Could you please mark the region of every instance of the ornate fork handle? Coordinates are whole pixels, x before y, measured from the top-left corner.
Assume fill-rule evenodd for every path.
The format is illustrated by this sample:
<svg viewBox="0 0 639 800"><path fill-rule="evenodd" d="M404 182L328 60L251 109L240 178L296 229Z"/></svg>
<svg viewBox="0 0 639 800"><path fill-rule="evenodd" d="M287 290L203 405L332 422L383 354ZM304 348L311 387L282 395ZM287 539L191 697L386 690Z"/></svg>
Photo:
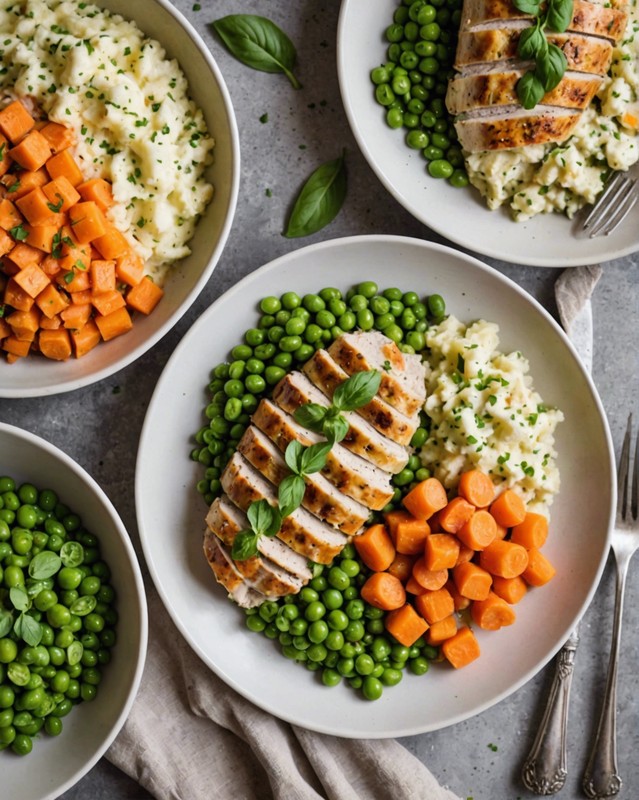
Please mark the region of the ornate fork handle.
<svg viewBox="0 0 639 800"><path fill-rule="evenodd" d="M576 627L557 656L555 672L543 718L530 753L523 766L522 779L527 788L540 795L551 795L559 791L564 785L567 773L566 742L566 732L568 713L568 704L576 651L579 642L578 629Z"/></svg>

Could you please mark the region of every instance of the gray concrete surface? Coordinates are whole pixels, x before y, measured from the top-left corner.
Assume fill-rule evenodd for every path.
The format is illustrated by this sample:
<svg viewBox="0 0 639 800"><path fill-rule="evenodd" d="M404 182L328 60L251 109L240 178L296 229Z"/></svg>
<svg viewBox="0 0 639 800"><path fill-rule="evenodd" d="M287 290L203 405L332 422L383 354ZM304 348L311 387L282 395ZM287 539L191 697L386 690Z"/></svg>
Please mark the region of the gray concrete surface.
<svg viewBox="0 0 639 800"><path fill-rule="evenodd" d="M162 341L136 363L99 384L62 396L21 400L0 400L0 419L44 436L68 452L99 481L116 506L139 550L134 507L133 484L136 448L146 406L167 358L190 326L213 301L239 279L267 261L300 246L328 238L367 233L391 233L442 241L412 217L383 189L356 146L341 105L335 65L335 42L339 3L319 0L247 0L242 4L229 0L202 0L199 7L190 0L175 0L175 4L204 36L222 70L232 97L240 130L243 168L238 208L230 238L213 277L190 311ZM534 797L520 782L520 766L532 742L552 673L551 664L514 695L474 718L435 733L409 737L402 742L463 800L523 800ZM593 299L595 330L594 379L609 417L614 444L619 449L628 409L639 411L639 254L606 264ZM569 778L559 797L568 800L581 799L581 778L603 688L613 609L614 569L610 560L594 601L583 622L574 678L568 737ZM297 45L303 91L293 92L285 78L252 71L232 59L214 40L208 29L210 21L231 12L255 13L270 17L288 32ZM624 784L620 797L629 800L639 798L639 706L637 685L639 652L639 559L631 571L626 599L625 638L619 675L618 762ZM349 184L347 201L337 219L323 231L305 240L293 241L281 237L284 219L301 182L316 165L334 157L345 146L347 150ZM150 795L104 760L62 798L66 800L142 800ZM527 267L485 260L521 285L554 314L553 287L560 270ZM113 420L113 425L97 430L90 424L93 419ZM258 119L267 112L267 125ZM219 797L211 786L211 798Z"/></svg>

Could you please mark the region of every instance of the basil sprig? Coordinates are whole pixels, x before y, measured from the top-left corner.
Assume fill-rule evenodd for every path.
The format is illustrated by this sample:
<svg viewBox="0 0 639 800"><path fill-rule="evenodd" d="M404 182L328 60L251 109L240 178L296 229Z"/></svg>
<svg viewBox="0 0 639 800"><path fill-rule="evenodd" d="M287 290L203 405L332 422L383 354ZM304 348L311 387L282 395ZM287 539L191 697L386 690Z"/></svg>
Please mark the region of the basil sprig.
<svg viewBox="0 0 639 800"><path fill-rule="evenodd" d="M10 587L8 597L15 611L19 612L17 616L9 609L0 609L0 636L6 636L12 629L17 637L33 647L38 646L42 639L42 628L39 622L28 613L31 608L32 602L26 590L20 586Z"/></svg>
<svg viewBox="0 0 639 800"><path fill-rule="evenodd" d="M274 23L265 17L247 14L232 14L219 19L211 23L213 28L231 54L244 64L254 69L269 73L284 73L295 89L301 88L301 84L293 73L296 57L296 49L287 35Z"/></svg>
<svg viewBox="0 0 639 800"><path fill-rule="evenodd" d="M270 505L264 498L251 503L247 511L248 520L251 527L238 533L234 539L231 554L234 559L244 560L257 553L257 543L260 536L275 536L279 530L281 523L281 514L279 508Z"/></svg>
<svg viewBox="0 0 639 800"><path fill-rule="evenodd" d="M338 214L343 204L346 194L347 185L344 153L338 158L326 163L317 168L308 178L299 193L292 209L284 235L288 238L298 238L310 235L320 230L330 223Z"/></svg>
<svg viewBox="0 0 639 800"><path fill-rule="evenodd" d="M567 60L562 50L556 45L548 41L545 30L562 33L568 28L573 16L573 0L548 0L543 12L541 0L513 0L514 4L519 10L536 18L532 26L523 30L520 36L517 53L521 59L535 61L535 69L526 71L517 84L516 89L518 98L522 106L527 109L533 108L541 101L545 94L555 88L560 82L567 68Z"/></svg>

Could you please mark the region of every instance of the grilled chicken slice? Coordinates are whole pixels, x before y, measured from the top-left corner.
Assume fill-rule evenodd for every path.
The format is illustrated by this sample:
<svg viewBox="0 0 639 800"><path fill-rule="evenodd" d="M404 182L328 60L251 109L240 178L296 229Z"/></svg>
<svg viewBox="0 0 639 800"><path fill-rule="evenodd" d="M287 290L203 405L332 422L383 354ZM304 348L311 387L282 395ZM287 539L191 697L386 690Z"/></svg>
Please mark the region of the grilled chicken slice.
<svg viewBox="0 0 639 800"><path fill-rule="evenodd" d="M503 107L496 107L495 113L474 117L460 117L456 123L458 138L463 149L469 152L514 148L566 139L570 134L579 117L580 112L574 109L559 109L555 107L539 105L528 111L519 106Z"/></svg>
<svg viewBox="0 0 639 800"><path fill-rule="evenodd" d="M228 550L217 537L209 534L204 536L203 548L205 556L218 583L225 587L231 600L243 607L248 608L258 606L267 599L264 595L252 588L238 571Z"/></svg>
<svg viewBox="0 0 639 800"><path fill-rule="evenodd" d="M355 411L342 413L349 424L349 430L341 445L386 471L395 474L401 471L406 465L409 455L406 448L378 432L373 426ZM332 402L302 372L294 371L285 376L275 387L272 395L273 401L291 416L299 406L306 403L313 403L326 407Z"/></svg>
<svg viewBox="0 0 639 800"><path fill-rule="evenodd" d="M340 492L320 472L305 476L306 489L302 505L313 514L334 526L347 535L356 535L368 519L370 512L367 507ZM269 438L253 424L245 432L237 446L238 450L254 468L258 470L266 479L277 486L290 472L282 454Z"/></svg>
<svg viewBox="0 0 639 800"><path fill-rule="evenodd" d="M367 405L357 409L357 413L369 422L381 433L403 445L408 445L419 424L419 414L408 417L376 395ZM349 377L347 372L341 368L327 351L320 349L303 365L303 371L312 382L326 395L332 398L333 394L337 387Z"/></svg>
<svg viewBox="0 0 639 800"><path fill-rule="evenodd" d="M516 84L526 70L526 66L518 69L494 69L490 71L460 75L452 79L449 83L446 101L449 112L454 115L458 115L485 107L506 106L519 104L516 89ZM543 105L571 108L582 110L588 107L602 82L600 77L572 71L566 73L556 88L545 95L542 101Z"/></svg>
<svg viewBox="0 0 639 800"><path fill-rule="evenodd" d="M327 350L337 364L350 375L360 371L377 370L381 373L381 381L378 396L409 418L421 410L426 398L424 368L419 355L403 354L395 343L377 330L364 333L346 333L335 340Z"/></svg>
<svg viewBox="0 0 639 800"><path fill-rule="evenodd" d="M389 474L351 452L340 444L335 444L328 455L326 465L320 472L334 485L337 490L374 510L381 510L391 499L393 492L389 479ZM264 398L260 402L252 418L252 423L262 431L284 452L290 441L296 440L305 446L324 440L319 435L300 426L292 417L270 401Z"/></svg>
<svg viewBox="0 0 639 800"><path fill-rule="evenodd" d="M279 597L297 593L308 580L288 572L275 563L259 554L242 560L234 560L233 562L237 571L251 587L267 597ZM235 527L233 520L222 506L222 502L219 497L211 506L206 521L209 529L204 536L216 536L226 547L231 548L236 535L242 530ZM259 537L265 539L271 537Z"/></svg>
<svg viewBox="0 0 639 800"><path fill-rule="evenodd" d="M348 541L348 537L316 517L304 508L300 507L283 519L277 536L296 552L317 563L328 564L340 552ZM245 512L252 502L264 499L272 505L277 504L277 492L275 486L268 481L248 463L240 453L236 452L223 471L221 478L222 487L230 499Z"/></svg>

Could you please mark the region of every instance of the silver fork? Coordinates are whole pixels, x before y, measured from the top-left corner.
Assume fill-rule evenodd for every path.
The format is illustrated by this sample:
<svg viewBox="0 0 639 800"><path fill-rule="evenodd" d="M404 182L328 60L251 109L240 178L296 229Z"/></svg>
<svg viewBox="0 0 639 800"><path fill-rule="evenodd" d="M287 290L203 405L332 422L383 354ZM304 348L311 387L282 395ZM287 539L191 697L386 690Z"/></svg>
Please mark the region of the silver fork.
<svg viewBox="0 0 639 800"><path fill-rule="evenodd" d="M612 642L603 703L597 731L583 778L583 790L589 798L607 798L616 795L621 788L622 780L618 773L616 759L616 686L625 583L631 557L639 547L639 520L638 516L639 494L639 433L636 438L634 454L634 470L631 464L631 442L632 414L629 416L618 468L618 495L616 520L612 535L611 546L615 557L617 572Z"/></svg>
<svg viewBox="0 0 639 800"><path fill-rule="evenodd" d="M603 235L607 236L615 230L627 216L639 198L639 189L636 178L625 172L618 171L613 173L606 183L604 190L598 198L583 223L583 229L589 233L589 237L592 238Z"/></svg>

